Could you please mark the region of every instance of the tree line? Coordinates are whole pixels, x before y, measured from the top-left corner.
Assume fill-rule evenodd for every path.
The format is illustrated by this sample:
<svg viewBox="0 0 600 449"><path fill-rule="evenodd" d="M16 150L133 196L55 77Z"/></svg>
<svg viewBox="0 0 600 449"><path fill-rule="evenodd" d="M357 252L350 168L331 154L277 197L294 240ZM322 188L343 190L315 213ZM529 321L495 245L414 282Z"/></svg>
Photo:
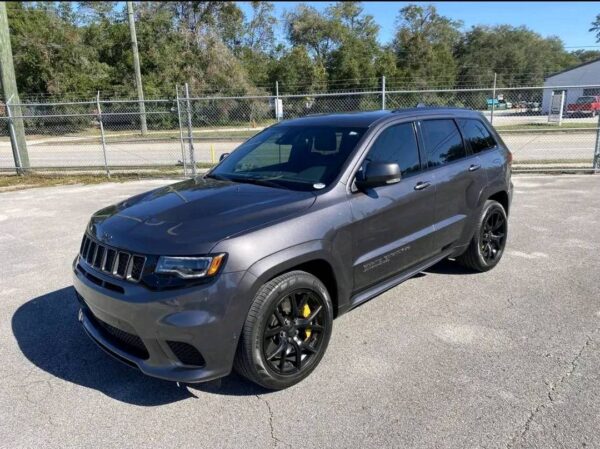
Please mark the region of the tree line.
<svg viewBox="0 0 600 449"><path fill-rule="evenodd" d="M144 90L147 98L172 97L175 84L189 83L193 93L219 92L240 95L271 93L277 80L281 93L380 88L381 76L386 76L388 88L436 88L489 87L496 72L499 86L540 85L548 74L600 57L599 51L568 51L559 37L544 37L526 27L477 25L465 31L461 22L441 15L434 6L409 5L399 9L392 41L381 44L377 38L380 28L373 16L365 13L360 2L338 2L321 11L308 4L301 4L281 17L276 17L273 2L251 1L251 13L245 14L235 2L135 2L137 34ZM12 2L7 5L13 55L18 87L22 98L45 96L80 98L102 91L105 95L135 97L132 52L124 2ZM600 30L600 15L596 25Z"/></svg>

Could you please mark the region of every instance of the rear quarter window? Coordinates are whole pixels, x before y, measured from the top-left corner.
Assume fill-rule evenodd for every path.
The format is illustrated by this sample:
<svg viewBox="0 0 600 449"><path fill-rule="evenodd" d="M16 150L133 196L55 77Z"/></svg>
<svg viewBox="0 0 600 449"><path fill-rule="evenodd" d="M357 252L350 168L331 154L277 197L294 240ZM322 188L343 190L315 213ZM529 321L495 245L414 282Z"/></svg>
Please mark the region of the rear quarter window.
<svg viewBox="0 0 600 449"><path fill-rule="evenodd" d="M473 154L495 147L497 143L485 125L480 120L474 119L459 119L458 121L465 140L468 144Z"/></svg>

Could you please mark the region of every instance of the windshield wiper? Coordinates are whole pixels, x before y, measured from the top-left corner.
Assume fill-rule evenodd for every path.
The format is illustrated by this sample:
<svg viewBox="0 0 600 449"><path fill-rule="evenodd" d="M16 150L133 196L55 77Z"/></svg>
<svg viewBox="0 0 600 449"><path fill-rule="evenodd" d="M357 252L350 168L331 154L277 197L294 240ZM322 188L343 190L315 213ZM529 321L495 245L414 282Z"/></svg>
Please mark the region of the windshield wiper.
<svg viewBox="0 0 600 449"><path fill-rule="evenodd" d="M285 186L280 183L274 182L276 180L281 178L280 176L276 177L268 178L248 177L240 176L231 177L226 179L236 182L254 184L258 185L262 185L271 187L287 189L289 190L289 188Z"/></svg>
<svg viewBox="0 0 600 449"><path fill-rule="evenodd" d="M220 175L212 174L207 174L203 177L208 178L214 179L216 180L231 181L231 179Z"/></svg>

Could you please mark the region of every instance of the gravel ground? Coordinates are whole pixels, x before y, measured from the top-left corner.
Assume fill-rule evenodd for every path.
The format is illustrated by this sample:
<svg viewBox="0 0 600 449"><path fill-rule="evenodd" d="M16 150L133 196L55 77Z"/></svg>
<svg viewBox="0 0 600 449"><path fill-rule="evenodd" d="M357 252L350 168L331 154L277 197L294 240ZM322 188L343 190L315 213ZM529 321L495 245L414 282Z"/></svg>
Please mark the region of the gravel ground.
<svg viewBox="0 0 600 449"><path fill-rule="evenodd" d="M330 347L319 367L305 382L281 392L266 392L235 376L191 388L149 378L109 358L87 339L76 320L77 308L70 285L70 266L89 215L102 206L165 183L161 181L43 188L0 193L0 352L0 447L94 447L317 448L321 447L398 448L600 448L600 232L600 178L592 176L514 176L515 189L508 246L503 260L497 268L485 274L469 274L445 261L336 320Z"/></svg>

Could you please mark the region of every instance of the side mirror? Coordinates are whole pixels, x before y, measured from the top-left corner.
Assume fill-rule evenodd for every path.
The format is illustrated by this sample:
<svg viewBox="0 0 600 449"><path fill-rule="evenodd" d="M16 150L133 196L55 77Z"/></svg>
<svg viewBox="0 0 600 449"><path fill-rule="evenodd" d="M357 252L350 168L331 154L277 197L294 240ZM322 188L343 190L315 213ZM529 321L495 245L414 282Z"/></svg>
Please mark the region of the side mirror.
<svg viewBox="0 0 600 449"><path fill-rule="evenodd" d="M226 157L228 157L230 153L222 153L219 158L219 162L223 161Z"/></svg>
<svg viewBox="0 0 600 449"><path fill-rule="evenodd" d="M357 177L355 181L357 188L362 189L370 188L397 183L401 180L401 173L399 165L397 163L387 162L369 162L364 170Z"/></svg>

